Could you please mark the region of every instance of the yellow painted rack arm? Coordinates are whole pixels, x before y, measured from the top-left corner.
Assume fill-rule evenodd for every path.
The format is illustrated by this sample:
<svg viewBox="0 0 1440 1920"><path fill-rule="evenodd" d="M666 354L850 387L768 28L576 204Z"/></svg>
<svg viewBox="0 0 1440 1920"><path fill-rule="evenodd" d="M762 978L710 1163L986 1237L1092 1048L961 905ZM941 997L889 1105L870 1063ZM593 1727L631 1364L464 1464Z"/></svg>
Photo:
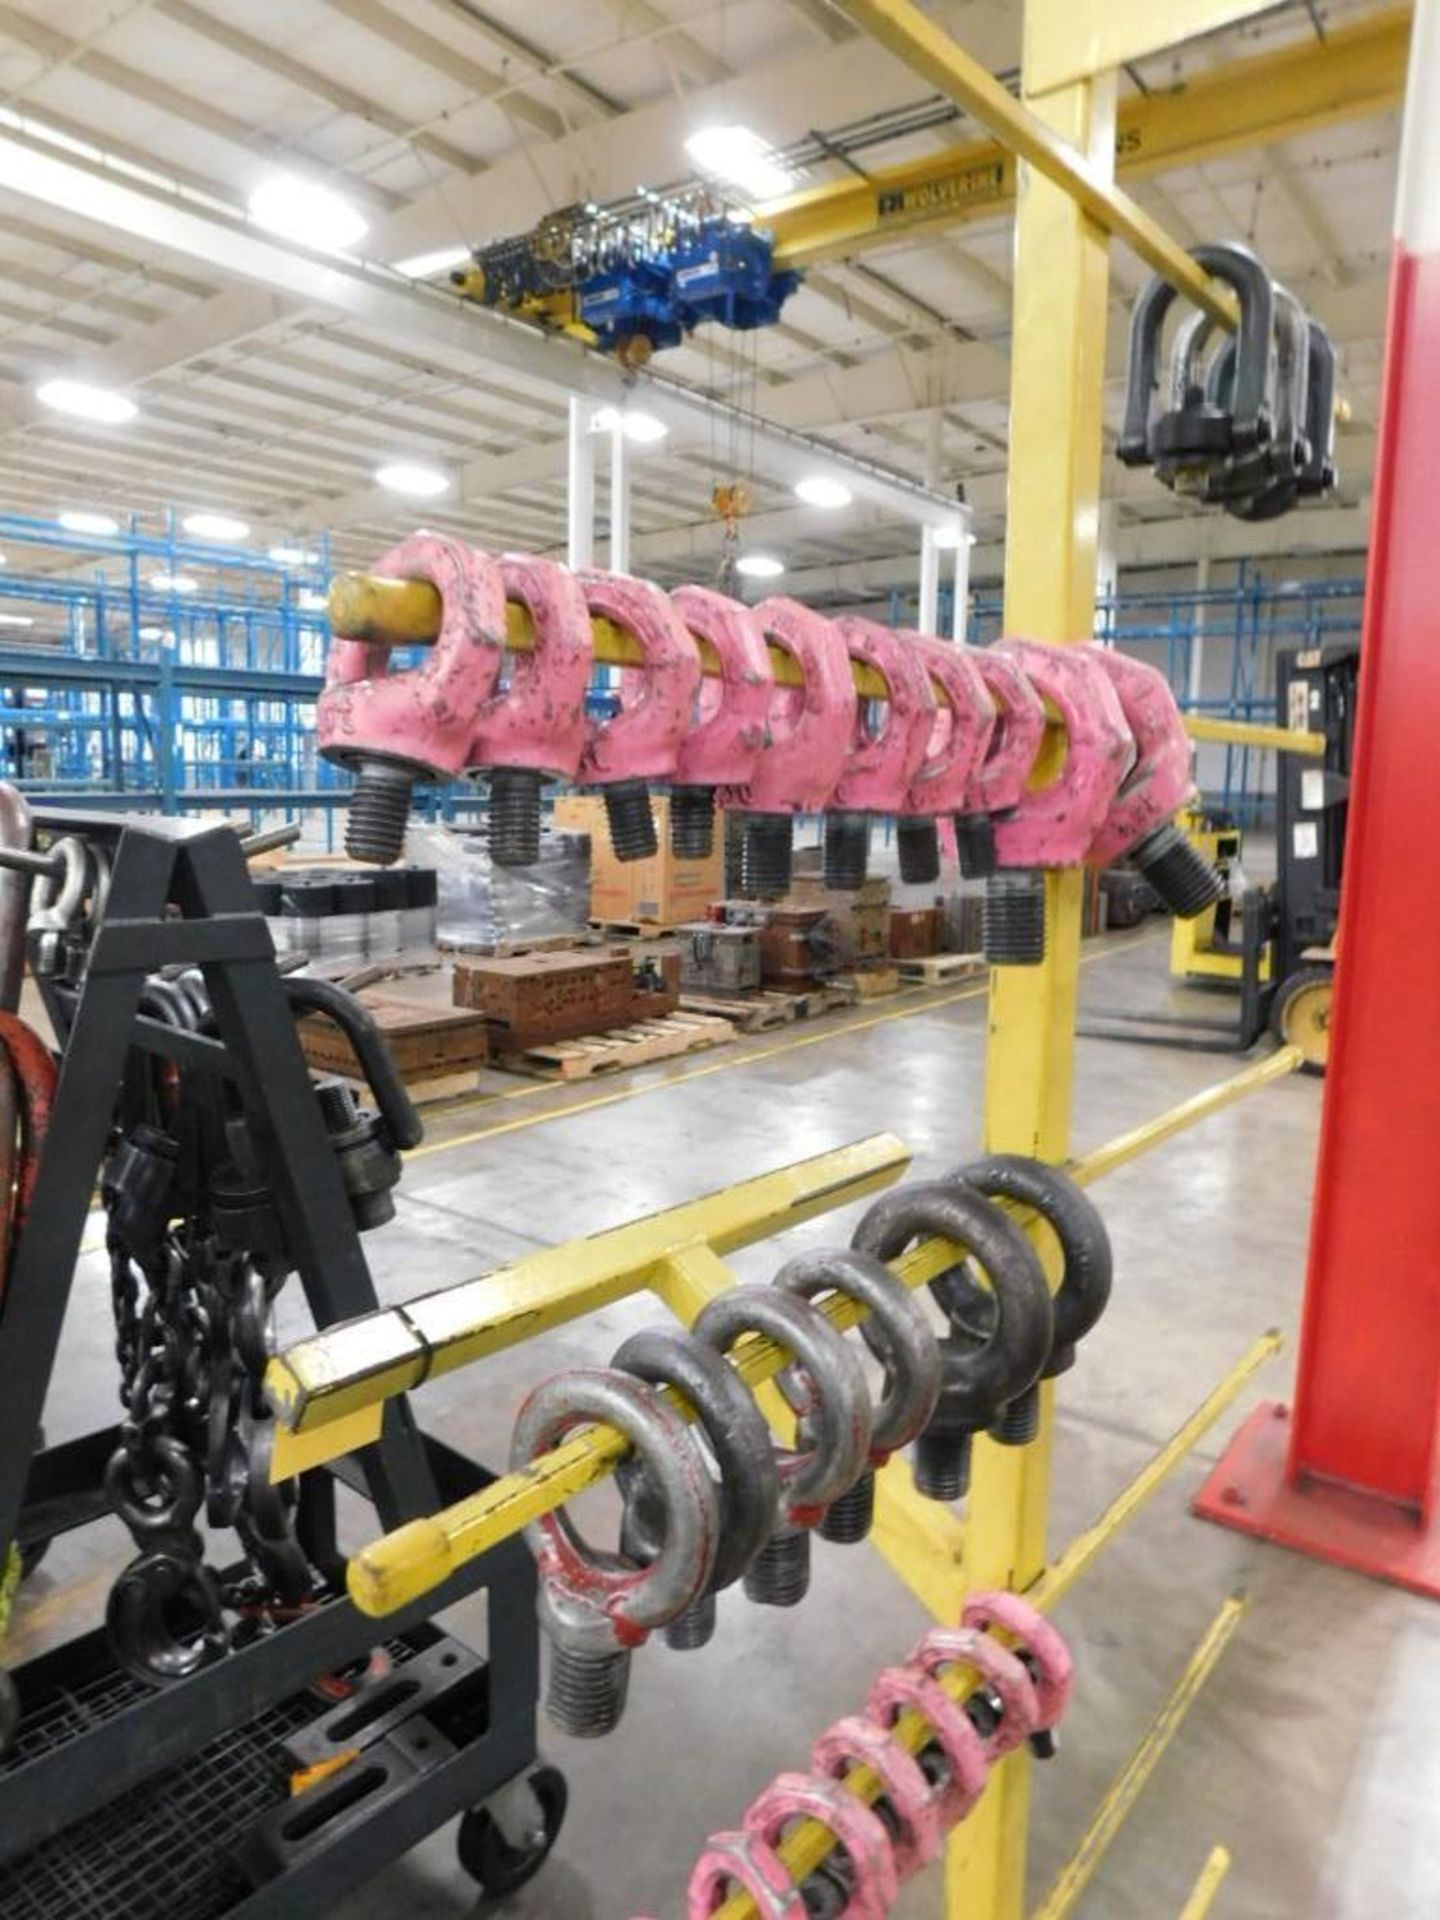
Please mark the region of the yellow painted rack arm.
<svg viewBox="0 0 1440 1920"><path fill-rule="evenodd" d="M440 596L431 583L359 572L337 574L330 591L329 614L332 632L363 641L393 646L427 645L438 635L441 613ZM1193 738L1317 755L1325 750L1324 734L1187 716L1187 727ZM643 665L644 654L632 636L603 618L592 620L595 659L606 665ZM528 651L534 646L533 628L524 607L507 604L507 646L515 651ZM852 674L858 694L867 699L888 700L890 688L875 669L852 661ZM780 647L771 646L771 661L777 683L796 686L803 683L795 658ZM721 665L707 642L697 641L703 673L718 678Z"/></svg>

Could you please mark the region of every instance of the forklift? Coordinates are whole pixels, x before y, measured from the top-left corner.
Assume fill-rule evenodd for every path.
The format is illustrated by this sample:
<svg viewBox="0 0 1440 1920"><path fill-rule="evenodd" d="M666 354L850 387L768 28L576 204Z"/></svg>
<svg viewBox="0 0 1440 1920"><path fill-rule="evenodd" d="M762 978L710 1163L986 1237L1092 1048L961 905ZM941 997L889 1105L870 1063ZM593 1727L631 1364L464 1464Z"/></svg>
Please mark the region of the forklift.
<svg viewBox="0 0 1440 1920"><path fill-rule="evenodd" d="M1081 1028L1094 1036L1183 1046L1191 1050L1248 1052L1268 1028L1280 1043L1297 1045L1305 1056L1304 1071L1323 1074L1328 1056L1334 963L1355 723L1360 642L1346 640L1276 652L1278 723L1288 729L1323 733L1327 744L1320 759L1288 753L1277 755L1276 878L1271 886L1253 885L1242 873L1242 831L1228 815L1196 808L1178 822L1227 883L1223 898L1192 921L1174 921L1169 970L1174 978L1195 985L1238 989L1238 1019L1217 1022L1181 1015L1106 1011L1103 1025Z"/></svg>

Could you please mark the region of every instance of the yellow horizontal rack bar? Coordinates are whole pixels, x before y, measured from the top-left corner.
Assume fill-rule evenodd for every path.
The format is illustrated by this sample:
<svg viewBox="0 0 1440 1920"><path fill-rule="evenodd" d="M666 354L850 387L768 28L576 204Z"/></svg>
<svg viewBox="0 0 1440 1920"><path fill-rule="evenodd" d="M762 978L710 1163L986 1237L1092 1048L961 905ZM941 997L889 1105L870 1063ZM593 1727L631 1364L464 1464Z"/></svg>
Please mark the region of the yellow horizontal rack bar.
<svg viewBox="0 0 1440 1920"><path fill-rule="evenodd" d="M1074 1855L1062 1870L1032 1920L1066 1920L1080 1900L1109 1847L1159 1763L1208 1678L1240 1626L1249 1605L1244 1595L1235 1595L1226 1600L1195 1649L1182 1674L1133 1754L1112 1781Z"/></svg>
<svg viewBox="0 0 1440 1920"><path fill-rule="evenodd" d="M1169 169L1193 166L1257 144L1269 144L1396 106L1403 94L1411 14L1401 6L1328 30L1323 42L1309 36L1271 52L1236 60L1190 77L1173 88L1129 97L1117 109L1115 140L1116 174L1138 180ZM765 207L764 226L772 234L777 267L802 268L892 242L894 237L1000 217L1013 209L1018 161L998 140L962 143L903 165L801 191Z"/></svg>
<svg viewBox="0 0 1440 1920"><path fill-rule="evenodd" d="M1110 1543L1184 1458L1203 1432L1219 1419L1261 1365L1281 1350L1281 1338L1274 1333L1262 1335L1148 1466L1076 1541ZM1156 1723L1170 1726L1159 1751L1148 1752L1153 1727L1124 1772L1142 1762L1140 1777L1120 1808L1113 1804L1117 1786L1112 1786L1095 1821L1110 1808L1117 1831L1196 1695L1238 1626L1244 1607L1231 1620L1231 1598L1200 1644ZM835 1839L817 1820L804 1820L785 1840L779 1854L797 1886L810 1875L833 1850ZM919 1753L936 1735L923 1716L905 1712L895 1723L895 1739L911 1753ZM881 1784L867 1766L856 1766L845 1777L846 1788L868 1803L878 1798ZM969 1667L948 1667L936 1677L952 1699L962 1699L976 1685ZM716 1911L716 1920L756 1920L755 1903L739 1892ZM1024 1595L1040 1611L1053 1606L1070 1583L1045 1580ZM1074 1563L1076 1577L1095 1555L1089 1551ZM1218 1630L1224 1633L1218 1645L1212 1645ZM1094 1831L1093 1823L1081 1850Z"/></svg>
<svg viewBox="0 0 1440 1920"><path fill-rule="evenodd" d="M708 1258L729 1281L718 1256L888 1184L908 1165L908 1152L893 1136L881 1134L603 1234L531 1255L513 1267L313 1335L271 1360L266 1388L284 1431L313 1436L310 1461L349 1449L355 1414L494 1351L647 1287L669 1298L693 1291L693 1262ZM434 1588L451 1572L613 1471L627 1449L618 1431L596 1426L441 1513L418 1519L362 1549L349 1564L350 1595L361 1610L379 1617ZM1075 1179L1085 1185L1301 1065L1299 1049L1284 1048L1071 1164ZM934 1239L912 1249L893 1265L898 1277L913 1288L955 1264L959 1249ZM733 1356L743 1378L754 1387L772 1378L789 1359L783 1349L757 1337L741 1343ZM835 1299L824 1309L842 1331L865 1317L856 1303ZM324 1448L319 1429L333 1429L334 1448Z"/></svg>
<svg viewBox="0 0 1440 1920"><path fill-rule="evenodd" d="M1217 1844L1212 1850L1185 1903L1177 1920L1203 1920L1210 1912L1232 1864L1231 1855L1225 1846Z"/></svg>
<svg viewBox="0 0 1440 1920"><path fill-rule="evenodd" d="M438 635L441 613L440 595L429 582L358 572L337 574L330 589L329 616L333 633L373 644L403 646L432 644ZM1324 734L1187 716L1186 725L1193 738L1319 756L1326 750ZM591 620L595 659L606 665L643 666L644 652L631 634L607 620L597 617ZM529 651L535 644L532 624L525 608L507 602L507 646L514 651ZM858 694L867 699L888 700L889 685L876 669L852 661L852 674ZM776 681L787 686L803 686L803 674L794 656L774 643L769 649ZM711 678L720 676L720 662L708 642L698 640L702 671Z"/></svg>

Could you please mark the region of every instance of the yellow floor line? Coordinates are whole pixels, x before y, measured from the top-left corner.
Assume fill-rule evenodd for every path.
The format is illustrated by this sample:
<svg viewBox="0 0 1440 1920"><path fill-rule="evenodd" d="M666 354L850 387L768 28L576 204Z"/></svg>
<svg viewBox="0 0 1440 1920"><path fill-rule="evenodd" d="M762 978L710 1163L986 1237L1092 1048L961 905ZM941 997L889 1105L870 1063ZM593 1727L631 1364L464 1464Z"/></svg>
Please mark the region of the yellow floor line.
<svg viewBox="0 0 1440 1920"><path fill-rule="evenodd" d="M919 994L930 996L916 1004L891 1008L869 1017L840 1024L826 1023L820 1030L720 1059L664 1078L635 1084L584 1100L421 1146L406 1154L405 1159L412 1160L476 1143L487 1138L598 1109L699 1078L766 1060L796 1049L839 1039L892 1021L943 1008L958 1001L975 998L989 990L987 979L943 993L926 987L900 990L904 995ZM557 1092L555 1082L539 1081L519 1088L485 1096L482 1105ZM1081 967L1152 942L1160 936L1151 933L1081 956ZM80 1250L82 1256L102 1251L105 1241L103 1229L98 1236L85 1239Z"/></svg>
<svg viewBox="0 0 1440 1920"><path fill-rule="evenodd" d="M988 992L988 980L981 980L934 997L918 1005L888 1009L864 1019L823 1026L822 1030L714 1061L664 1078L626 1087L570 1105L500 1123L414 1149L405 1156L408 1162L547 1122L597 1110L637 1097L676 1086L699 1078L761 1062L801 1048L838 1040L889 1022L937 1010L958 1001L975 998ZM1080 957L1083 966L1155 941L1156 935L1150 934ZM553 1083L545 1083L545 1091L553 1091Z"/></svg>

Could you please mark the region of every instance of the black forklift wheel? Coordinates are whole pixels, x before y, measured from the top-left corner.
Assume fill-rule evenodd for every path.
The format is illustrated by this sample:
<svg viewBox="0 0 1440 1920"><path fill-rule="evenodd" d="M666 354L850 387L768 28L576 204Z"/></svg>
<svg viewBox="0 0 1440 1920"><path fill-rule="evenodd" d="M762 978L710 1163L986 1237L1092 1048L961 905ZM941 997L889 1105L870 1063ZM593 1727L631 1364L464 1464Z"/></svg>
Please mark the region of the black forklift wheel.
<svg viewBox="0 0 1440 1920"><path fill-rule="evenodd" d="M1328 1059L1333 991L1333 970L1330 966L1316 965L1298 969L1280 984L1271 1002L1270 1025L1279 1044L1299 1046L1305 1057L1300 1071L1313 1075L1324 1075Z"/></svg>
<svg viewBox="0 0 1440 1920"><path fill-rule="evenodd" d="M469 1812L461 1818L457 1844L459 1863L478 1885L485 1897L502 1897L526 1885L544 1865L561 1831L568 1803L568 1790L564 1775L554 1767L541 1766L529 1775L529 1784L541 1808L544 1822L544 1839L537 1845L513 1847L484 1805Z"/></svg>

